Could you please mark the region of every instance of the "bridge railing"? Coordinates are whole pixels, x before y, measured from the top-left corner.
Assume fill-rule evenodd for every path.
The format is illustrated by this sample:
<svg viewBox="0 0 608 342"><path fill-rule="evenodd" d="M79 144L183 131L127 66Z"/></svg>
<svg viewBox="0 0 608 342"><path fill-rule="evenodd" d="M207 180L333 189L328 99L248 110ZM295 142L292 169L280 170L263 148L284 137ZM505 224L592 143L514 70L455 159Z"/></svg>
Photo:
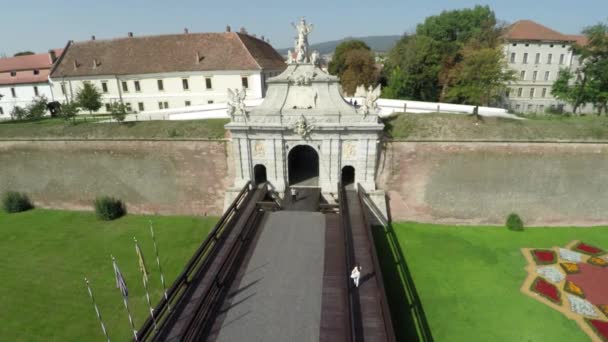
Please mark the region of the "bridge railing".
<svg viewBox="0 0 608 342"><path fill-rule="evenodd" d="M346 260L346 273L345 278L347 283L346 286L348 293L349 327L348 331L350 335L346 340L349 341L356 341L356 336L360 336L361 322L360 305L357 293L353 290L353 286L351 285L350 274L355 265L355 259L354 246L351 228L350 227L350 220L347 200L346 198L345 189L340 182L338 185L338 196L339 208L344 236Z"/></svg>
<svg viewBox="0 0 608 342"><path fill-rule="evenodd" d="M360 204L362 218L365 228L366 226L367 237L370 243L371 254L374 267L376 274L375 278L379 289L380 289L380 303L385 325L384 325L388 342L394 342L396 339L393 325L392 324L391 314L386 294L383 278L373 235L365 200L366 192L359 182L357 188L359 204Z"/></svg>
<svg viewBox="0 0 608 342"><path fill-rule="evenodd" d="M155 336L156 330L160 331L167 321L173 309L179 303L191 282L202 270L206 268L206 258L212 251L227 230L229 224L238 214L239 209L252 190L251 183L247 182L204 241L199 247L186 265L184 269L174 282L167 292L167 299L163 296L153 311L157 325L157 329L154 328L154 321L149 316L137 333L138 340L143 341L150 340Z"/></svg>

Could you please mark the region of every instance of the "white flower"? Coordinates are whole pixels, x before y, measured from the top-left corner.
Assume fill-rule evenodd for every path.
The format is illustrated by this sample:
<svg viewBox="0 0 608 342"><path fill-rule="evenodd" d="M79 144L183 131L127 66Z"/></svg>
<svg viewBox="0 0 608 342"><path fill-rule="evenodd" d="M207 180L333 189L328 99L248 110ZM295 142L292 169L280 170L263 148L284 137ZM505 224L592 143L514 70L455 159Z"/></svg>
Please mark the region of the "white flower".
<svg viewBox="0 0 608 342"><path fill-rule="evenodd" d="M537 267L537 273L544 278L553 283L557 283L561 282L564 278L564 276L559 269L554 266L544 266L542 267Z"/></svg>
<svg viewBox="0 0 608 342"><path fill-rule="evenodd" d="M592 317L597 317L599 316L596 311L594 307L591 303L586 300L570 294L566 294L570 303L570 309L575 313Z"/></svg>
<svg viewBox="0 0 608 342"><path fill-rule="evenodd" d="M577 263L582 262L582 254L567 249L561 248L559 250L559 254L561 258L567 261Z"/></svg>

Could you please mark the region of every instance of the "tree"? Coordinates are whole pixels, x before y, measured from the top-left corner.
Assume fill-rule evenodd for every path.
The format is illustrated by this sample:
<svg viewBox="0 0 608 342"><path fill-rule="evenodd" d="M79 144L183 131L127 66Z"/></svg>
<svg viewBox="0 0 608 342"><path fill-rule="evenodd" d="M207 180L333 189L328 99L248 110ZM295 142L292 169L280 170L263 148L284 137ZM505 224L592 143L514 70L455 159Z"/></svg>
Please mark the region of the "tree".
<svg viewBox="0 0 608 342"><path fill-rule="evenodd" d="M370 47L362 41L358 40L350 40L340 43L336 48L333 56L328 66L328 70L330 74L335 75L341 77L346 69L346 60L348 52L354 50L358 50L362 49L364 50L371 51Z"/></svg>
<svg viewBox="0 0 608 342"><path fill-rule="evenodd" d="M76 95L76 100L83 109L89 110L90 114L94 111L96 111L100 109L102 105L101 99L103 94L98 90L96 86L89 82L85 81L82 88L80 88Z"/></svg>
<svg viewBox="0 0 608 342"><path fill-rule="evenodd" d="M42 118L47 111L47 106L48 102L45 96L41 96L34 99L33 102L26 107L27 114L26 118L30 120L37 120Z"/></svg>
<svg viewBox="0 0 608 342"><path fill-rule="evenodd" d="M507 83L514 80L514 72L508 69L503 58L503 52L501 48L478 48L474 45L464 49L462 53L463 57L462 62L457 65L452 71L453 75L453 84L445 96L448 101L476 105L476 106L492 104L502 98L506 91Z"/></svg>
<svg viewBox="0 0 608 342"><path fill-rule="evenodd" d="M30 55L34 55L34 52L30 51L24 51L16 53L15 52L14 57L16 57Z"/></svg>
<svg viewBox="0 0 608 342"><path fill-rule="evenodd" d="M341 84L345 94L354 95L357 87L363 85L366 87L377 84L378 74L373 54L369 51L364 49L350 50L346 56L345 66L346 67L341 77Z"/></svg>
<svg viewBox="0 0 608 342"><path fill-rule="evenodd" d="M116 102L111 105L110 110L111 115L113 119L120 123L122 123L125 119L127 114L127 110L125 105L121 103L117 102Z"/></svg>
<svg viewBox="0 0 608 342"><path fill-rule="evenodd" d="M79 106L77 102L71 101L73 102L67 102L62 104L60 110L60 115L65 121L70 123L73 124L75 123L75 118L79 110Z"/></svg>

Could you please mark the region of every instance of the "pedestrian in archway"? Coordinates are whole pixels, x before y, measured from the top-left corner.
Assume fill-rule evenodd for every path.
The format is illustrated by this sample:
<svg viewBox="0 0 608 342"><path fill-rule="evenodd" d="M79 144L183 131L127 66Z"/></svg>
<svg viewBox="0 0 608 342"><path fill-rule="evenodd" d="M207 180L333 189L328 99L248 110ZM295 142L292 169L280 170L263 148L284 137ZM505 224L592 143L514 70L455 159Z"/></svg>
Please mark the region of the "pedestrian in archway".
<svg viewBox="0 0 608 342"><path fill-rule="evenodd" d="M357 263L353 269L351 273L350 278L353 279L354 285L358 288L361 275L361 270L362 270L361 266Z"/></svg>
<svg viewBox="0 0 608 342"><path fill-rule="evenodd" d="M296 189L292 187L291 186L290 190L292 198L292 202L296 202L297 198L297 189Z"/></svg>

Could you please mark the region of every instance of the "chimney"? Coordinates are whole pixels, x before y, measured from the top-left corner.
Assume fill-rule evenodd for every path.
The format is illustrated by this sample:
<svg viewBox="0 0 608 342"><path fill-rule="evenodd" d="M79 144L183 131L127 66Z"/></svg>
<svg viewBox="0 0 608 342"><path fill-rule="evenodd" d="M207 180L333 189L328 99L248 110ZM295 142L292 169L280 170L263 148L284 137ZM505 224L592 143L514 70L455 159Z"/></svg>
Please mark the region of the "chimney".
<svg viewBox="0 0 608 342"><path fill-rule="evenodd" d="M91 38L91 40L95 41L96 39L95 35L92 35Z"/></svg>
<svg viewBox="0 0 608 342"><path fill-rule="evenodd" d="M128 37L131 38L133 37L133 32L128 32Z"/></svg>
<svg viewBox="0 0 608 342"><path fill-rule="evenodd" d="M73 63L74 69L77 69L79 66L79 64L77 60L74 60Z"/></svg>
<svg viewBox="0 0 608 342"><path fill-rule="evenodd" d="M184 28L184 34L188 34L189 32L188 28Z"/></svg>
<svg viewBox="0 0 608 342"><path fill-rule="evenodd" d="M101 64L99 60L95 58L94 60L93 58L93 69L96 69L100 64L101 66Z"/></svg>
<svg viewBox="0 0 608 342"><path fill-rule="evenodd" d="M51 64L54 64L56 62L57 58L55 50L50 50L48 51Z"/></svg>
<svg viewBox="0 0 608 342"><path fill-rule="evenodd" d="M243 27L240 28L240 33L243 34L247 34L247 32L245 28Z"/></svg>
<svg viewBox="0 0 608 342"><path fill-rule="evenodd" d="M265 39L264 35L261 35L260 39L263 41L265 41Z"/></svg>
<svg viewBox="0 0 608 342"><path fill-rule="evenodd" d="M196 54L196 63L198 64L203 61L205 57L198 52Z"/></svg>
<svg viewBox="0 0 608 342"><path fill-rule="evenodd" d="M228 25L226 27L226 32L231 32L231 27L232 26Z"/></svg>

